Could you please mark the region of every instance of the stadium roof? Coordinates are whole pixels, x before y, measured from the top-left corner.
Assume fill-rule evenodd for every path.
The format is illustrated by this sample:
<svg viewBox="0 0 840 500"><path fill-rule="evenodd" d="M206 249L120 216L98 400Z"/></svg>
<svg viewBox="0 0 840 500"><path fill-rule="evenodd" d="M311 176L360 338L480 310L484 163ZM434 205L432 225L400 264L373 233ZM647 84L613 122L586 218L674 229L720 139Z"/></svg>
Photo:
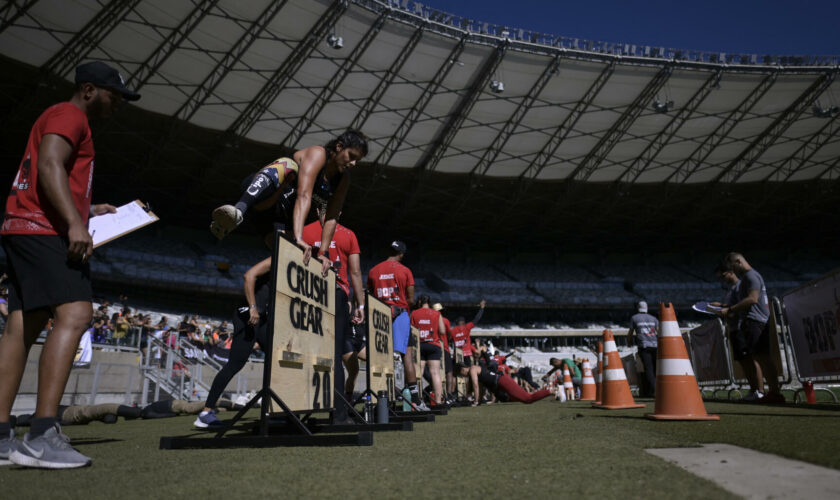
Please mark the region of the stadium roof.
<svg viewBox="0 0 840 500"><path fill-rule="evenodd" d="M370 231L383 226L381 212L387 209L390 226L416 238L430 215L461 223L439 238L476 231L474 237L509 239L504 227L467 228L478 214L503 213L540 219L542 229L580 228L584 215L598 213L610 223L590 234L592 241L628 229L623 219L646 220L689 208L697 200L715 200L714 193L756 193L768 203L787 198L814 203L801 187L777 189L778 182L807 181L823 185L840 177L838 57L788 57L711 53L564 38L460 18L409 1L339 0L188 1L156 0L18 0L0 9L0 54L37 69L37 85L20 83L6 114L13 123L42 104L42 88L71 80L77 63L98 58L114 63L143 95L133 113L107 128L109 141L96 141L99 153L118 155L133 166L130 180L159 190L189 206L180 214L205 212L214 201L230 198L243 175L280 152L324 142L348 127L359 128L372 139L369 168L354 179L355 224ZM109 186L118 191L127 178L121 172ZM379 213L377 227L356 217L363 212L367 218ZM484 224L510 225L510 221L485 219ZM611 204L616 214L604 216L602 206ZM656 224L646 224L640 231L660 231ZM191 193L200 193L202 201L183 199ZM621 198L639 206L630 213ZM645 200L650 195L669 202Z"/></svg>

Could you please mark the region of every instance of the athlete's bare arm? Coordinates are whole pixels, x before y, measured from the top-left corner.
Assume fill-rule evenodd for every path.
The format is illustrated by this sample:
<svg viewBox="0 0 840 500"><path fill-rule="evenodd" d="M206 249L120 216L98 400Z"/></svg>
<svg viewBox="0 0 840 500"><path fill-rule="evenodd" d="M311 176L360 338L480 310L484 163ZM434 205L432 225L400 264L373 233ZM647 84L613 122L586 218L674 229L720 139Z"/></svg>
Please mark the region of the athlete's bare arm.
<svg viewBox="0 0 840 500"><path fill-rule="evenodd" d="M294 158L299 166L297 183L297 196L293 213L293 234L296 244L304 250L303 263L307 265L311 256L311 246L305 243L302 238L305 221L311 207L312 194L317 177L326 159L326 150L320 146L312 146L295 152ZM327 241L327 248L329 248L330 237Z"/></svg>
<svg viewBox="0 0 840 500"><path fill-rule="evenodd" d="M361 274L360 254L351 254L349 256L348 277L354 293L354 300L356 304L354 308L353 321L358 324L364 321L364 312L361 308L364 304L364 292Z"/></svg>
<svg viewBox="0 0 840 500"><path fill-rule="evenodd" d="M253 326L257 324L259 320L259 312L256 306L256 282L257 278L269 272L271 268L271 258L267 258L255 265L245 272L244 277L244 293L249 306L249 319L248 323Z"/></svg>
<svg viewBox="0 0 840 500"><path fill-rule="evenodd" d="M337 226L337 221L342 209L350 184L350 176L348 171L342 177L336 191L328 201L324 221L322 225L321 242L321 249L329 248L329 244L332 240Z"/></svg>

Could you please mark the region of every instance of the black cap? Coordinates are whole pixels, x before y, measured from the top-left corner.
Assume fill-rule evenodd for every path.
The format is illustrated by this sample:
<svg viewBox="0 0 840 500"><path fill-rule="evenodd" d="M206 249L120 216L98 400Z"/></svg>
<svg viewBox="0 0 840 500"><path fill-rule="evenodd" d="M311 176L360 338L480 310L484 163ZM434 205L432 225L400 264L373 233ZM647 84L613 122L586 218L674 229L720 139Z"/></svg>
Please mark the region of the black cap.
<svg viewBox="0 0 840 500"><path fill-rule="evenodd" d="M75 79L75 84L84 83L90 83L98 87L104 87L109 88L121 93L124 99L128 101L135 101L141 98L140 94L126 88L124 79L116 69L100 61L93 61L81 65L76 68Z"/></svg>
<svg viewBox="0 0 840 500"><path fill-rule="evenodd" d="M402 254L405 254L407 250L406 244L401 241L396 240L391 243L390 247L395 251Z"/></svg>

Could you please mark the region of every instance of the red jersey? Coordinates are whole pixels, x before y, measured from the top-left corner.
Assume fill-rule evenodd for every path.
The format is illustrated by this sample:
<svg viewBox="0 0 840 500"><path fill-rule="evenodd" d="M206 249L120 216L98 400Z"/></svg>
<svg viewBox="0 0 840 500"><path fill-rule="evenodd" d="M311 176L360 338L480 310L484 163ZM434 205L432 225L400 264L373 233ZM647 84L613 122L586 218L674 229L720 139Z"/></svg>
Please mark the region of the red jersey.
<svg viewBox="0 0 840 500"><path fill-rule="evenodd" d="M38 153L43 137L48 134L57 134L66 140L72 147L72 154L64 166L67 173L71 196L83 222L87 224L91 202L91 191L94 166L94 148L87 117L83 111L70 102L64 102L52 106L42 113L31 129L24 155L7 200L5 216L0 234L38 234L49 235L66 234L68 228L57 211L46 198L42 198L42 192L38 188Z"/></svg>
<svg viewBox="0 0 840 500"><path fill-rule="evenodd" d="M371 268L368 277L368 285L369 289L373 290L376 297L389 305L408 309L409 305L406 296L406 291L409 286L414 286L414 280L413 275L407 267L398 262L387 260Z"/></svg>
<svg viewBox="0 0 840 500"><path fill-rule="evenodd" d="M470 334L471 330L475 325L471 322L470 322L460 326L456 326L451 329L451 335L456 347L462 349L464 356L472 356L472 350Z"/></svg>
<svg viewBox="0 0 840 500"><path fill-rule="evenodd" d="M449 349L449 338L451 335L451 323L446 317L442 317L445 331L441 333L440 337L443 342L443 349L447 352Z"/></svg>
<svg viewBox="0 0 840 500"><path fill-rule="evenodd" d="M339 224L337 224L334 236L330 244L330 258L333 262L332 267L337 271L337 282L349 298L350 294L348 275L349 256L355 254L360 254L360 249L355 233L351 230ZM322 227L319 220L307 225L303 229L302 238L304 242L314 247L320 248ZM358 300L363 301L360 297Z"/></svg>
<svg viewBox="0 0 840 500"><path fill-rule="evenodd" d="M433 309L424 307L416 310L412 312L410 317L411 325L416 327L419 331L420 341L422 342L438 344L440 339L438 328L440 315L441 316L440 312Z"/></svg>

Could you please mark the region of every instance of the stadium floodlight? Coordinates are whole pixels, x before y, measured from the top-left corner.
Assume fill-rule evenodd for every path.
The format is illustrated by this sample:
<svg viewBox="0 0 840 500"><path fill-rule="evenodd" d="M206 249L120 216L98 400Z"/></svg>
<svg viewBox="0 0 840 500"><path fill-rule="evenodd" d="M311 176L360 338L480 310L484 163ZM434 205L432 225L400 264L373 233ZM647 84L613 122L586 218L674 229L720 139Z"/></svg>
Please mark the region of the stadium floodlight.
<svg viewBox="0 0 840 500"><path fill-rule="evenodd" d="M494 80L492 80L489 85L491 90L495 93L502 93L504 90L504 85L502 81Z"/></svg>
<svg viewBox="0 0 840 500"><path fill-rule="evenodd" d="M818 102L813 105L813 113L815 117L822 118L830 118L836 114L840 113L840 106L835 105L828 107L822 107Z"/></svg>
<svg viewBox="0 0 840 500"><path fill-rule="evenodd" d="M674 100L669 100L665 102L660 101L658 98L654 100L653 107L654 111L661 113L666 113L672 109L674 105Z"/></svg>
<svg viewBox="0 0 840 500"><path fill-rule="evenodd" d="M343 37L335 35L336 34L332 33L327 37L327 43L334 49L341 49L343 46Z"/></svg>

